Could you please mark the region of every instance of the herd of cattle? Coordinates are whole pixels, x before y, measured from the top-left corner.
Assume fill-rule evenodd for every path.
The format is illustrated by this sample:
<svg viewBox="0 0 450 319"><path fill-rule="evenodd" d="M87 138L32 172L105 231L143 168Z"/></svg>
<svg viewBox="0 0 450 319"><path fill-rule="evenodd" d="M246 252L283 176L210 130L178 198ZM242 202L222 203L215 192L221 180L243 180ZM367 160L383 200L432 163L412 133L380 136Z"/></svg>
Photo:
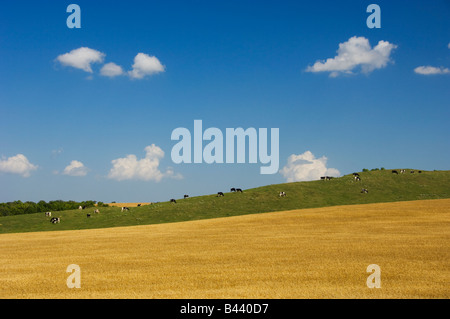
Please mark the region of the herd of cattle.
<svg viewBox="0 0 450 319"><path fill-rule="evenodd" d="M353 173L353 179L356 183L362 181L361 177L360 177L359 173ZM52 217L49 221L54 224L60 223L60 217ZM392 174L402 174L406 173L406 169L402 169L398 171L396 170L391 170ZM242 188L231 188L229 192L243 193ZM319 179L325 181L333 179L335 177L327 176L323 176ZM286 192L280 190L279 197L286 197ZM369 192L367 188L362 188L360 192L366 194ZM129 207L121 207L121 212L129 211ZM224 192L218 192L216 197L224 197ZM96 214L100 213L100 209L95 209L92 213ZM45 212L45 217L51 217L51 212ZM175 199L170 199L170 203L177 203ZM86 206L79 206L80 210L86 209ZM183 199L189 198L189 195L185 194ZM417 171L411 170L410 173L413 174ZM91 214L87 213L87 218L91 217ZM423 173L420 169L417 173ZM141 203L136 206L141 207Z"/></svg>

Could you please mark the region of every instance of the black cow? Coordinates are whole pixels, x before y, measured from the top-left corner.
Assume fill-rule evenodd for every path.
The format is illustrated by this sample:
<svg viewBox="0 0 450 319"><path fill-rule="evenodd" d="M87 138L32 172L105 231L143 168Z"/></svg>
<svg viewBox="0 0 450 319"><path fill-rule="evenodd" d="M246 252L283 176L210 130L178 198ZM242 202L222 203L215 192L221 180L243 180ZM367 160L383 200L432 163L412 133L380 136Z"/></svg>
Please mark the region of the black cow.
<svg viewBox="0 0 450 319"><path fill-rule="evenodd" d="M412 170L411 169L410 173L414 173L416 171Z"/></svg>
<svg viewBox="0 0 450 319"><path fill-rule="evenodd" d="M419 170L418 173L422 173L423 172Z"/></svg>
<svg viewBox="0 0 450 319"><path fill-rule="evenodd" d="M231 192L236 192L236 189L235 188L231 188L230 191Z"/></svg>
<svg viewBox="0 0 450 319"><path fill-rule="evenodd" d="M137 207L141 207L141 204L138 204Z"/></svg>
<svg viewBox="0 0 450 319"><path fill-rule="evenodd" d="M170 199L171 204L172 203L176 203L176 200L174 199Z"/></svg>
<svg viewBox="0 0 450 319"><path fill-rule="evenodd" d="M222 197L224 196L223 192L218 192L217 195L217 197L223 196Z"/></svg>
<svg viewBox="0 0 450 319"><path fill-rule="evenodd" d="M189 195L184 195L184 197L185 199L189 197Z"/></svg>
<svg viewBox="0 0 450 319"><path fill-rule="evenodd" d="M323 176L319 178L322 180L325 180L326 178L327 177Z"/></svg>
<svg viewBox="0 0 450 319"><path fill-rule="evenodd" d="M238 192L242 193L243 192L242 189L238 188L237 187L236 192Z"/></svg>
<svg viewBox="0 0 450 319"><path fill-rule="evenodd" d="M92 216L89 214L87 214L87 218L90 218Z"/></svg>
<svg viewBox="0 0 450 319"><path fill-rule="evenodd" d="M398 174L397 175L399 174L397 170L392 170L393 175L394 174Z"/></svg>

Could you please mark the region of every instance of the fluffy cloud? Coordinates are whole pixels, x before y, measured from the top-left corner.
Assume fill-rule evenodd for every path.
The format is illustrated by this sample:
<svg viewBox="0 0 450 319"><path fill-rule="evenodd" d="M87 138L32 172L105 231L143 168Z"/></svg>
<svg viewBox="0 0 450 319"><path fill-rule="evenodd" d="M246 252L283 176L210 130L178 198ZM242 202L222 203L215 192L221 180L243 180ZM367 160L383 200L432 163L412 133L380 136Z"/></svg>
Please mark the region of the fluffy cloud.
<svg viewBox="0 0 450 319"><path fill-rule="evenodd" d="M423 75L427 75L444 74L450 74L450 69L441 67L425 66L420 66L414 69L414 71L415 73Z"/></svg>
<svg viewBox="0 0 450 319"><path fill-rule="evenodd" d="M86 72L93 73L91 66L91 64L96 63L103 63L104 58L105 54L100 52L96 50L85 47L80 47L82 48L75 49L67 53L60 55L55 59L63 65L70 66L82 70Z"/></svg>
<svg viewBox="0 0 450 319"><path fill-rule="evenodd" d="M111 62L112 63L108 63L103 66L100 71L100 74L104 76L111 77L119 76L125 73L124 72L122 68L122 67L116 64Z"/></svg>
<svg viewBox="0 0 450 319"><path fill-rule="evenodd" d="M70 164L66 167L62 173L62 174L72 176L83 176L87 175L88 170L84 165L82 162L76 160L72 160Z"/></svg>
<svg viewBox="0 0 450 319"><path fill-rule="evenodd" d="M165 68L155 56L150 56L146 54L142 53L138 53L134 59L134 63L132 66L132 70L128 72L129 76L134 79L141 79L148 75L156 74L157 73L164 72Z"/></svg>
<svg viewBox="0 0 450 319"><path fill-rule="evenodd" d="M143 180L148 181L152 180L157 182L161 181L163 177L177 178L181 178L181 175L175 173L170 168L164 173L159 170L160 161L164 156L164 151L153 143L152 145L145 147L146 156L141 159L137 159L136 155L131 154L123 158L119 158L111 161L113 166L109 172L108 177L119 181L126 180Z"/></svg>
<svg viewBox="0 0 450 319"><path fill-rule="evenodd" d="M29 177L31 172L37 169L37 166L30 163L26 157L22 154L18 154L15 156L10 157L6 159L3 157L0 161L0 172L4 172L9 173L22 175L24 177Z"/></svg>
<svg viewBox="0 0 450 319"><path fill-rule="evenodd" d="M334 168L326 168L327 158L324 156L320 158L316 158L310 151L307 151L302 154L298 155L293 154L288 158L287 165L282 168L280 172L285 178L287 182L307 181L316 180L320 179L321 176L331 176L336 177L340 176L340 172Z"/></svg>
<svg viewBox="0 0 450 319"><path fill-rule="evenodd" d="M343 73L352 74L354 69L359 67L363 73L368 73L376 69L385 67L390 61L390 57L392 50L396 48L397 46L386 41L379 41L377 45L373 48L371 46L368 39L354 36L346 42L339 44L339 48L337 51L337 55L333 58L329 58L325 61L318 61L306 69L307 72L331 72L330 77L335 77Z"/></svg>

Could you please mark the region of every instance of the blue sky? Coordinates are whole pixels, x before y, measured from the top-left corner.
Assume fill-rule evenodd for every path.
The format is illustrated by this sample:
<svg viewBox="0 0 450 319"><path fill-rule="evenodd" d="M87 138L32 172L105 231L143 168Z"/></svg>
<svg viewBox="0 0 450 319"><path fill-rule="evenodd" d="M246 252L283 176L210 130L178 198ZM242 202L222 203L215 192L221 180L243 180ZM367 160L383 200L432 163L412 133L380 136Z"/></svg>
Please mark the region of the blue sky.
<svg viewBox="0 0 450 319"><path fill-rule="evenodd" d="M185 1L24 1L3 3L0 14L0 202L19 200L83 200L145 202L228 191L230 187L248 188L294 180L314 179L317 174L346 174L366 168L384 167L449 170L450 31L450 2L443 0L428 3L421 1ZM279 167L285 174L260 175L260 164L174 164L171 159L171 149L177 142L170 139L172 131L180 126L192 129L195 119L202 119L203 127L230 128L279 128ZM89 64L93 73L60 61L58 57L81 48L104 54L102 62ZM156 58L164 69L135 79L129 74L139 53ZM151 166L147 173L136 170L122 178L113 178L114 159L119 167L135 155L134 163ZM377 3L381 9L381 29L371 29L366 26L367 5ZM68 29L66 7L73 2L81 7L81 29ZM109 62L122 67L122 73L114 77L101 76L101 68ZM368 51L353 51L355 43L369 46ZM145 149L153 143L156 147L147 153Z"/></svg>

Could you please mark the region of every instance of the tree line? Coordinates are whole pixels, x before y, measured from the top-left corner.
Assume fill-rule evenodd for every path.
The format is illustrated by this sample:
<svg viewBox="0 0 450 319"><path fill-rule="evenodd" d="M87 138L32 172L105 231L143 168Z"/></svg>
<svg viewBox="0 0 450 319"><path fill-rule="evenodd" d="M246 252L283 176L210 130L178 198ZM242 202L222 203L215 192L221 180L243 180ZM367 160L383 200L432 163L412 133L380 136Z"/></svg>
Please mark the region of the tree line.
<svg viewBox="0 0 450 319"><path fill-rule="evenodd" d="M101 202L94 201L90 200L81 202L57 200L46 202L42 200L37 203L30 201L23 202L19 200L17 201L4 203L0 203L0 216L7 216L25 214L29 214L45 212L52 211L59 211L77 209L81 206L86 208L95 206L100 207L107 207L108 205Z"/></svg>

